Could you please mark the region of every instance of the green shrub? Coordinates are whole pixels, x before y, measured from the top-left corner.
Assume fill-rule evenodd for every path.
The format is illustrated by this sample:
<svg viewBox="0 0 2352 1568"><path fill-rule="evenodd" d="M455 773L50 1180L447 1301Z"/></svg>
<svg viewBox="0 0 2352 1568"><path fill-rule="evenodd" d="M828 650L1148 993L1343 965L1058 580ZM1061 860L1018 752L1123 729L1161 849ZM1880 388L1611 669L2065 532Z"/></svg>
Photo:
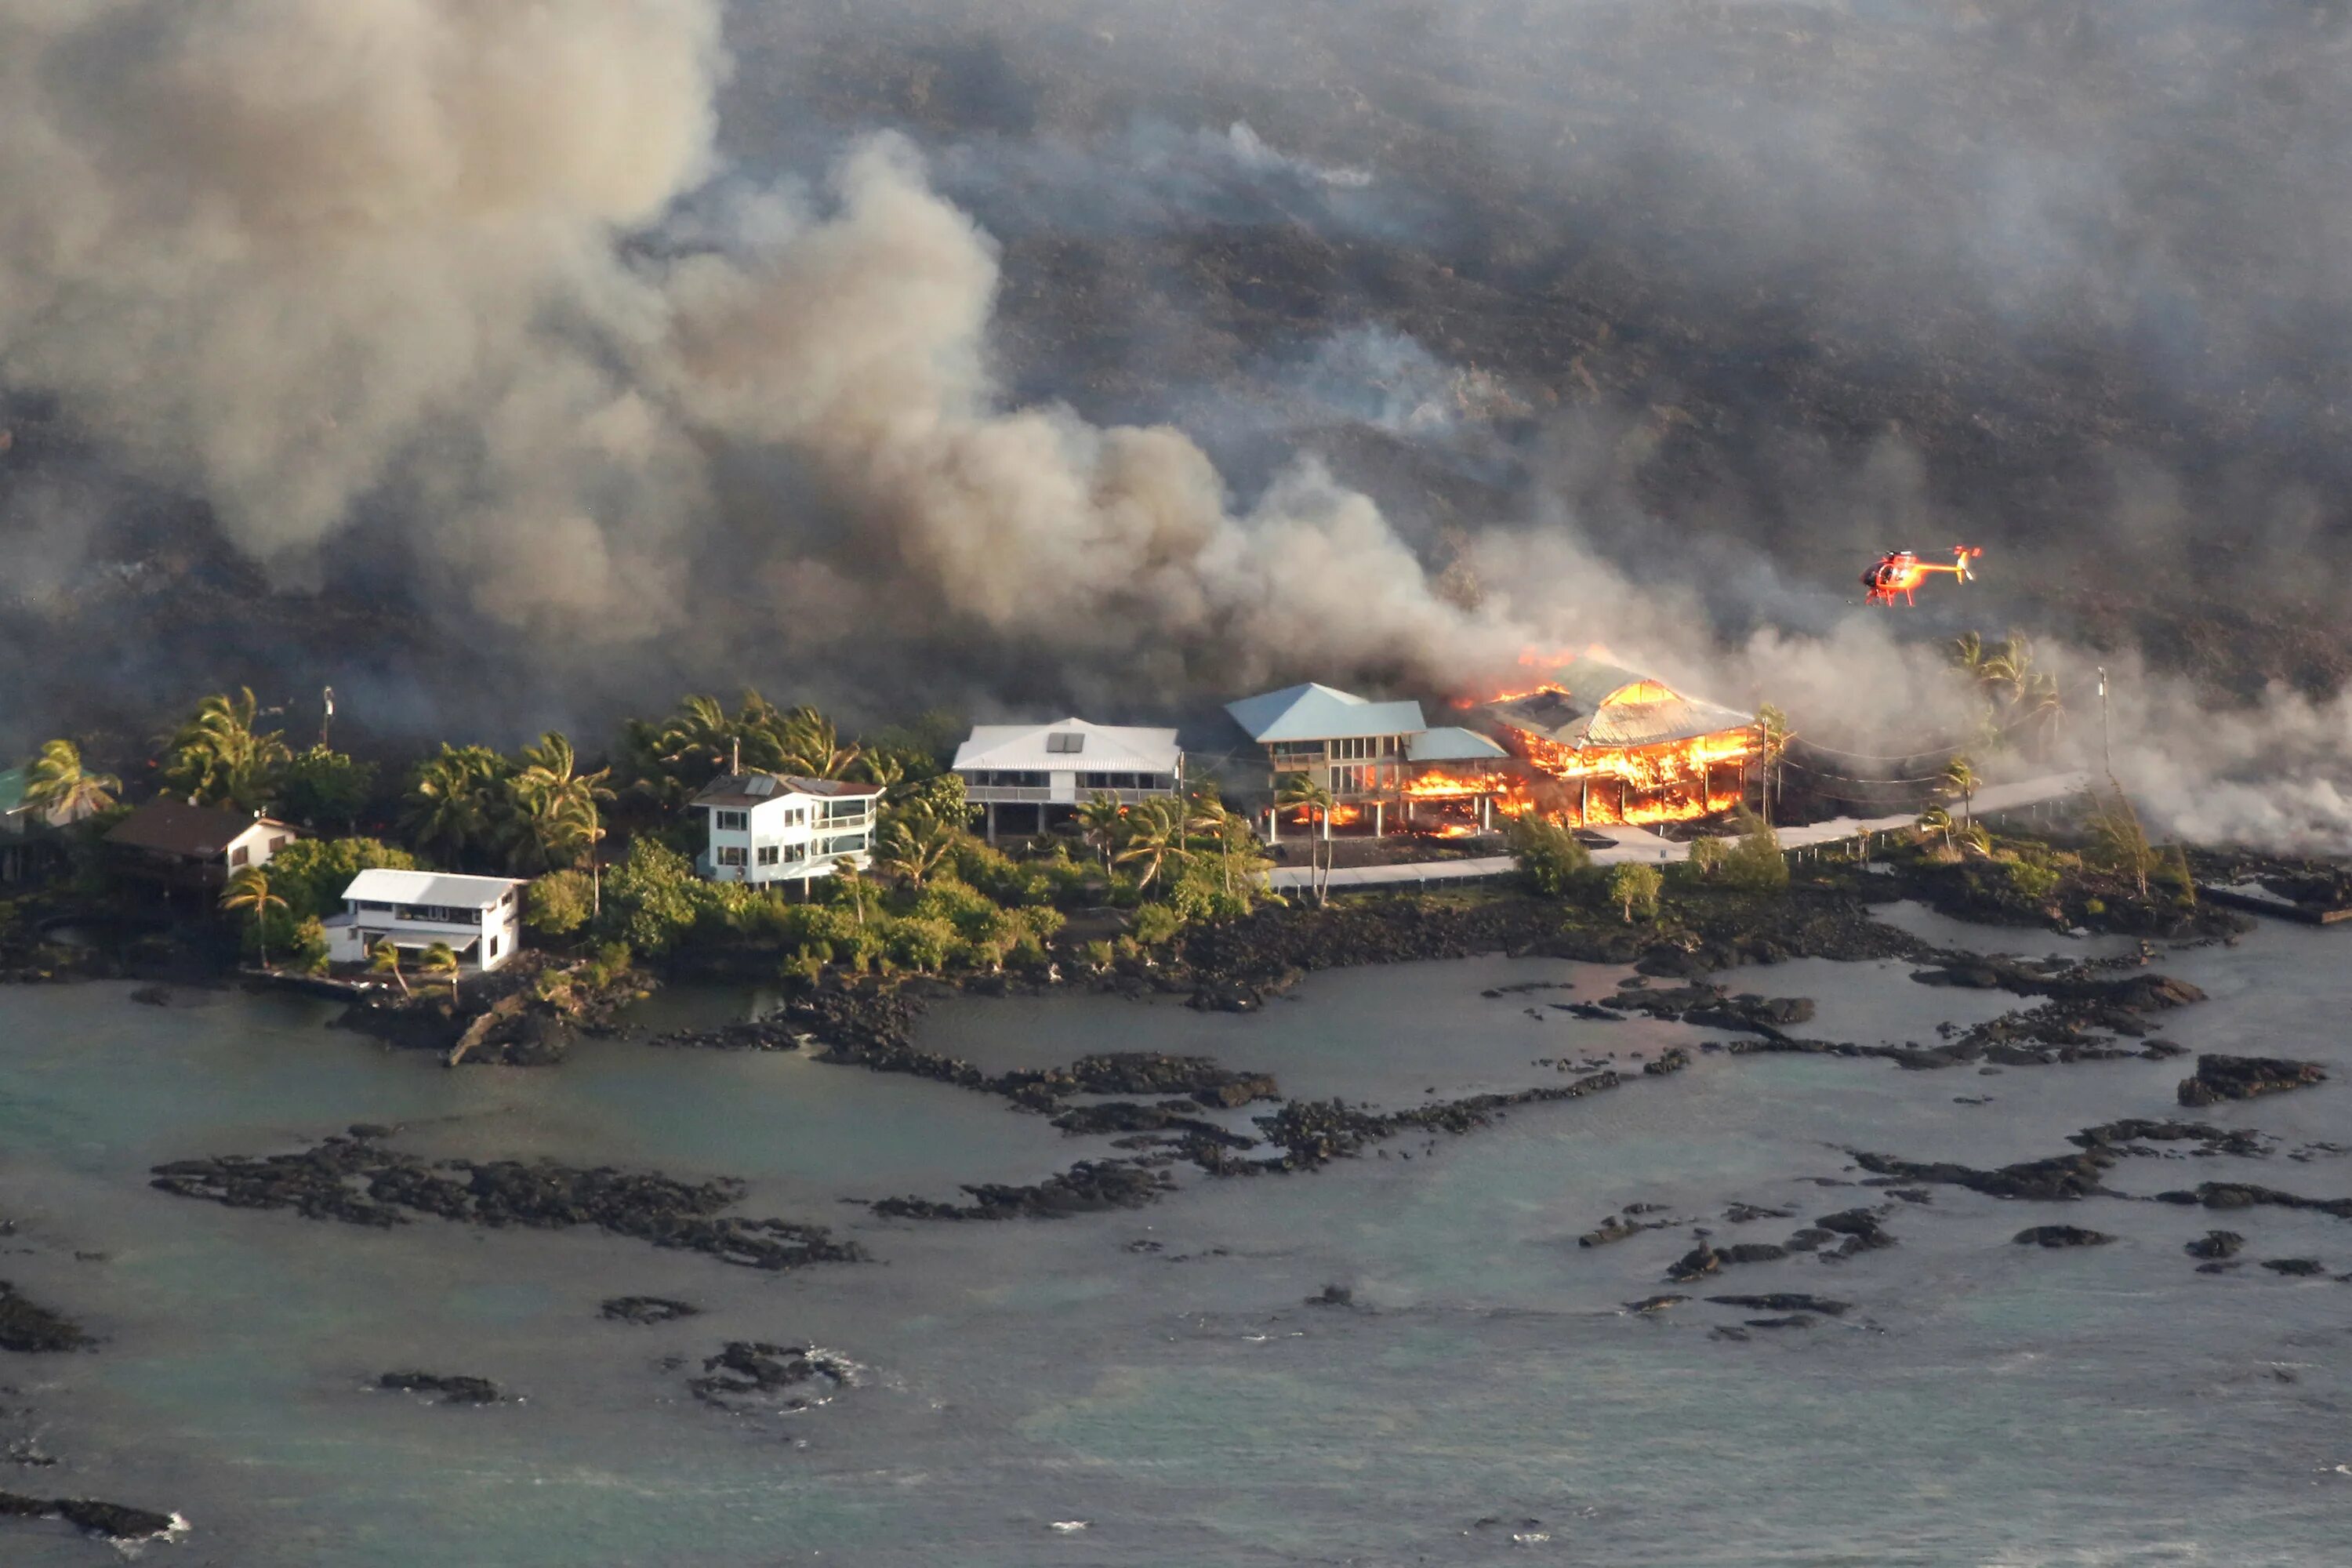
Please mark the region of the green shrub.
<svg viewBox="0 0 2352 1568"><path fill-rule="evenodd" d="M1591 868L1591 855L1564 825L1528 815L1513 819L1507 834L1507 844L1531 884L1539 892L1551 897L1567 897L1574 890L1578 875Z"/></svg>
<svg viewBox="0 0 2352 1568"><path fill-rule="evenodd" d="M1179 912L1169 905L1154 903L1142 906L1136 912L1132 928L1136 941L1145 947L1158 947L1173 939L1184 923Z"/></svg>
<svg viewBox="0 0 2352 1568"><path fill-rule="evenodd" d="M2006 862L2005 872L2011 893L2024 903L2034 905L2045 903L2057 890L2063 879L2057 870L2020 860Z"/></svg>
<svg viewBox="0 0 2352 1568"><path fill-rule="evenodd" d="M563 870L539 877L530 884L526 893L525 918L533 929L547 935L561 936L577 931L589 921L592 906L592 889L589 876L577 870Z"/></svg>
<svg viewBox="0 0 2352 1568"><path fill-rule="evenodd" d="M897 965L924 973L938 973L945 967L959 941L955 928L944 920L921 917L904 917L890 921L884 954Z"/></svg>
<svg viewBox="0 0 2352 1568"><path fill-rule="evenodd" d="M1637 909L1651 918L1655 918L1663 879L1657 868L1645 863L1627 862L1615 866L1610 872L1607 884L1609 900L1622 910L1626 921L1630 923Z"/></svg>
<svg viewBox="0 0 2352 1568"><path fill-rule="evenodd" d="M1732 841L1717 836L1707 836L1693 840L1688 847L1688 863L1698 879L1712 879L1719 871L1732 849Z"/></svg>
<svg viewBox="0 0 2352 1568"><path fill-rule="evenodd" d="M715 886L699 882L685 857L646 837L633 839L626 856L604 878L604 910L596 924L600 933L625 942L633 951L656 955L667 952L678 936L695 925L702 900L696 889Z"/></svg>
<svg viewBox="0 0 2352 1568"><path fill-rule="evenodd" d="M1116 953L1110 942L1102 940L1095 940L1086 943L1082 951L1086 962L1096 970L1108 970L1115 961Z"/></svg>
<svg viewBox="0 0 2352 1568"><path fill-rule="evenodd" d="M1774 831L1753 814L1742 810L1736 821L1740 836L1723 858L1720 879L1726 885L1748 891L1769 892L1786 889L1790 876Z"/></svg>

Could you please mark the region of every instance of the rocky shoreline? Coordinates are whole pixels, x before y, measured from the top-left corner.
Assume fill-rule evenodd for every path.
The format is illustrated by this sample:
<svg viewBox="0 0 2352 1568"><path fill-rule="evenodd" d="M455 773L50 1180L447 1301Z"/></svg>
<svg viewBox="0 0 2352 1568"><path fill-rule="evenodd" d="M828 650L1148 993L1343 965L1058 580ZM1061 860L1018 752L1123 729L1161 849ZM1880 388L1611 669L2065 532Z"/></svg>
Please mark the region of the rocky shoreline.
<svg viewBox="0 0 2352 1568"><path fill-rule="evenodd" d="M244 1208L292 1210L306 1217L383 1228L405 1225L417 1214L490 1227L565 1228L583 1226L751 1268L781 1271L822 1263L863 1261L866 1255L856 1244L835 1239L825 1226L771 1218L745 1218L719 1213L740 1200L745 1185L730 1178L691 1184L654 1173L567 1166L550 1161L426 1161L384 1145L391 1130L361 1125L298 1152L255 1157L233 1155L176 1161L154 1167L151 1185L167 1193Z"/></svg>

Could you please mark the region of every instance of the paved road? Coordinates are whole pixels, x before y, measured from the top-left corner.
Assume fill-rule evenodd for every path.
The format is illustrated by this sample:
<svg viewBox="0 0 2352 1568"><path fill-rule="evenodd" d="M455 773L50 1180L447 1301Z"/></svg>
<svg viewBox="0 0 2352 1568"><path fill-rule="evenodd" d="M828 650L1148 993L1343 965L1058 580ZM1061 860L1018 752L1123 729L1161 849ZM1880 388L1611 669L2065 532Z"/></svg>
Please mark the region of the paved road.
<svg viewBox="0 0 2352 1568"><path fill-rule="evenodd" d="M1516 870L1516 863L1508 855L1484 858L1332 868L1328 884L1335 890L1377 887L1419 886L1505 875ZM1973 805L1977 816L1989 816L2078 795L2089 786L2090 774L2078 772L2047 776L1978 791ZM1907 829L1916 822L1916 813L1866 818L1843 817L1778 831L1784 851L1851 841L1860 836ZM1664 863L1686 859L1689 847L1638 827L1617 826L1594 829L1616 840L1614 847L1592 851L1596 864L1611 865L1637 860ZM1311 873L1307 867L1284 867L1270 873L1269 881L1276 892L1304 891L1309 888Z"/></svg>

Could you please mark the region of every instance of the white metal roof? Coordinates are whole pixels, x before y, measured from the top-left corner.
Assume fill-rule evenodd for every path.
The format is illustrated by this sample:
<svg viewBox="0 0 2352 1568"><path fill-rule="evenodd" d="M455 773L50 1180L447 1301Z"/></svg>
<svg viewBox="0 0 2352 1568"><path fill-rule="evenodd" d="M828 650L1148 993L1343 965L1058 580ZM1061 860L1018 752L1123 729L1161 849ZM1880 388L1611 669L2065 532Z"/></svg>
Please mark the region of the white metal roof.
<svg viewBox="0 0 2352 1568"><path fill-rule="evenodd" d="M345 889L342 896L348 900L453 908L487 909L499 904L509 890L524 885L520 879L400 869L373 868L361 871Z"/></svg>
<svg viewBox="0 0 2352 1568"><path fill-rule="evenodd" d="M1043 771L1175 773L1180 754L1176 730L1100 725L1073 717L1051 722L977 726L957 751L952 765L955 770L979 769ZM1069 742L1049 742L1055 736L1076 736L1076 751L1068 750Z"/></svg>
<svg viewBox="0 0 2352 1568"><path fill-rule="evenodd" d="M1415 734L1408 744L1408 760L1416 763L1429 763L1496 759L1508 755L1504 748L1486 736L1461 727L1441 726Z"/></svg>
<svg viewBox="0 0 2352 1568"><path fill-rule="evenodd" d="M1312 682L1227 703L1226 710L1255 742L1266 742L1366 737L1417 733L1426 727L1418 701L1375 701Z"/></svg>

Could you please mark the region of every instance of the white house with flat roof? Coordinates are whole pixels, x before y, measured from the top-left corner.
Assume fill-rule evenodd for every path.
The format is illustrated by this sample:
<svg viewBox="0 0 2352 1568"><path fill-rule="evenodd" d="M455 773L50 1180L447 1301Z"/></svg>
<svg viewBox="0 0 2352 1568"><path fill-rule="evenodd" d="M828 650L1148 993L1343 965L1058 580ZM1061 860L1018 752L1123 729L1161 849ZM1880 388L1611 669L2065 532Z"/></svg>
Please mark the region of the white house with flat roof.
<svg viewBox="0 0 2352 1568"><path fill-rule="evenodd" d="M967 801L984 809L988 841L995 842L1002 810L1009 813L1012 830L1041 832L1096 795L1108 795L1126 805L1176 795L1182 786L1183 762L1175 730L1101 725L1073 717L1048 722L977 726L958 750L951 766L965 781Z"/></svg>
<svg viewBox="0 0 2352 1568"><path fill-rule="evenodd" d="M690 804L707 818L707 847L697 861L698 873L708 879L763 885L831 876L845 865L862 870L870 861L876 814L884 790L878 785L753 772L722 774L703 789Z"/></svg>
<svg viewBox="0 0 2352 1568"><path fill-rule="evenodd" d="M366 963L379 944L388 942L406 952L421 952L440 942L457 952L463 967L479 972L494 971L510 960L519 949L522 879L374 868L361 871L344 889L344 912L325 919L331 963Z"/></svg>

